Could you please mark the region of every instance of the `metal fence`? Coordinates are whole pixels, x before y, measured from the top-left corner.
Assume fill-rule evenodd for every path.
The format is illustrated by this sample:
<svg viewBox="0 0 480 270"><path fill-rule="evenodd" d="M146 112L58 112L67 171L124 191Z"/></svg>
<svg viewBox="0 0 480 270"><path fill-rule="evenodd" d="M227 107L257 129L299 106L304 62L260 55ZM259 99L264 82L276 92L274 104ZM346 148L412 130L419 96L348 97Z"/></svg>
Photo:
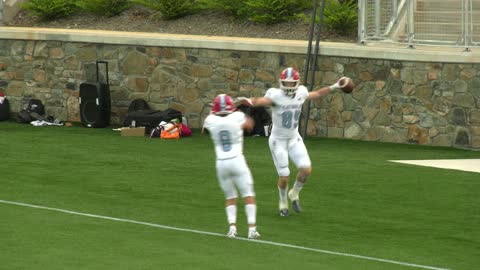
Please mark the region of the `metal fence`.
<svg viewBox="0 0 480 270"><path fill-rule="evenodd" d="M420 44L431 44L455 46L459 46L467 48L473 46L480 46L480 0L359 0L359 41L363 43L374 41L404 43L409 45Z"/></svg>

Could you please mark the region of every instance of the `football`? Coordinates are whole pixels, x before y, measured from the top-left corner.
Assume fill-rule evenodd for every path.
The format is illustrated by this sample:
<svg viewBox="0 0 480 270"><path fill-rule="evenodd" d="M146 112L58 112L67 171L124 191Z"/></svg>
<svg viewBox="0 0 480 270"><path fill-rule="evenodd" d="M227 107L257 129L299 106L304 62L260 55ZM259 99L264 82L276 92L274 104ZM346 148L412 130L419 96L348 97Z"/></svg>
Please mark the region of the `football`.
<svg viewBox="0 0 480 270"><path fill-rule="evenodd" d="M355 86L352 80L353 79L351 79L347 77L343 77L338 80L338 84L341 90L345 93L351 93L354 89Z"/></svg>

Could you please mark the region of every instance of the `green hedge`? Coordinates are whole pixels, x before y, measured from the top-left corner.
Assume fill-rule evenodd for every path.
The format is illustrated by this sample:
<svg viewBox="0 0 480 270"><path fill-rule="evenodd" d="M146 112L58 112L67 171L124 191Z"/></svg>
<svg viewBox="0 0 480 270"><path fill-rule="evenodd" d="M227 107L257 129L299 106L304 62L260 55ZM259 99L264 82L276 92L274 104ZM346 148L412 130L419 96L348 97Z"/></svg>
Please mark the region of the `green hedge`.
<svg viewBox="0 0 480 270"><path fill-rule="evenodd" d="M66 17L71 14L75 12L77 8L75 4L75 0L30 0L22 4L21 3L21 8L27 10L33 14L38 16L44 20L54 20L58 18Z"/></svg>
<svg viewBox="0 0 480 270"><path fill-rule="evenodd" d="M182 17L203 10L220 10L233 17L242 20L247 20L260 23L271 24L303 18L310 18L304 15L313 9L314 0L30 0L22 5L22 7L45 20L53 20L59 18L68 16L79 9L86 10L100 16L105 16L109 17L118 15L129 8L133 3L140 4L150 9L158 11L163 19L170 20ZM326 28L342 34L347 34L354 33L357 28L358 15L357 14L357 0L326 0L326 3L323 23ZM323 1L319 0L320 5Z"/></svg>
<svg viewBox="0 0 480 270"><path fill-rule="evenodd" d="M93 13L100 16L112 17L120 14L129 8L131 4L130 0L76 0L76 5L82 9Z"/></svg>

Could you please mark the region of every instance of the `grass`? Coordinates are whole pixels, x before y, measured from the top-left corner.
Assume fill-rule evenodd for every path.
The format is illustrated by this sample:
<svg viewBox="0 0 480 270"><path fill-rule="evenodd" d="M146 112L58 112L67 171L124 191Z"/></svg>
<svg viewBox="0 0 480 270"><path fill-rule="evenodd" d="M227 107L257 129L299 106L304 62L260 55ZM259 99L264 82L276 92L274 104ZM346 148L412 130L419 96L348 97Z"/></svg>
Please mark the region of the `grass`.
<svg viewBox="0 0 480 270"><path fill-rule="evenodd" d="M245 154L253 173L258 203L258 228L262 236L261 240L420 265L399 264L272 245L267 243L226 239L218 236L166 229L138 224L115 221L5 203L0 203L1 269L249 269L399 269L422 269L421 265L459 270L477 269L480 264L480 175L475 173L391 163L391 159L431 159L480 158L480 152L448 148L316 138L308 138L306 142L313 164L313 173L301 194L303 212L283 219L277 216L276 176L265 137L246 137ZM215 176L213 147L209 137L196 133L191 137L173 141L135 137L122 137L109 129L90 129L78 127L36 127L0 121L0 200L43 206L103 216L221 234L227 231L223 196ZM242 205L239 209L238 225L241 236L246 236L247 228Z"/></svg>

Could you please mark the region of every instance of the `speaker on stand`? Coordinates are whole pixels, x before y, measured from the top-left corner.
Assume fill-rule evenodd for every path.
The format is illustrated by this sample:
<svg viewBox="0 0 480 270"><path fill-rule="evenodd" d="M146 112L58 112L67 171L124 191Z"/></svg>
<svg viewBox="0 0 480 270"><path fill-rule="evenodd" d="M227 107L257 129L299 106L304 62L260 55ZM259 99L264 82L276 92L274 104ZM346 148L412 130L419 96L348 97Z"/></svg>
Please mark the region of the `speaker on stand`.
<svg viewBox="0 0 480 270"><path fill-rule="evenodd" d="M85 127L104 128L110 124L111 106L108 73L108 62L104 61L96 61L96 82L86 82L80 84L79 98L81 122ZM106 82L104 83L99 81L99 64L104 64L105 66Z"/></svg>

